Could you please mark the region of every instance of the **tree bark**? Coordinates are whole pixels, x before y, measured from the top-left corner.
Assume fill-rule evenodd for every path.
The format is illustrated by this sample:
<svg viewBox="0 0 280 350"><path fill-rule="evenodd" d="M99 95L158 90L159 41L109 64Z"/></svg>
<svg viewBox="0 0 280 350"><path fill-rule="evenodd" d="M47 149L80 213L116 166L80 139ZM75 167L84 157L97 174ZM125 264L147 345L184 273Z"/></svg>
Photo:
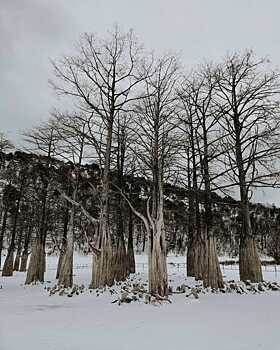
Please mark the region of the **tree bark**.
<svg viewBox="0 0 280 350"><path fill-rule="evenodd" d="M29 245L32 229L32 225L30 225L26 234L24 242L24 248L22 254L21 260L20 269L21 272L25 272L27 267L28 255L29 255L28 251Z"/></svg>
<svg viewBox="0 0 280 350"><path fill-rule="evenodd" d="M34 282L44 282L45 262L45 253L46 217L48 186L49 185L48 181L44 181L43 191L42 196L42 211L41 215L39 231L35 240L34 244L32 248L30 260L27 273L25 284L30 284Z"/></svg>
<svg viewBox="0 0 280 350"><path fill-rule="evenodd" d="M12 234L10 243L5 261L2 272L2 276L7 276L5 277L12 276L13 274L14 254L17 225L21 200L22 191L25 179L23 179L21 183L21 185L19 193L19 198L18 196L15 212L13 226L12 230Z"/></svg>
<svg viewBox="0 0 280 350"><path fill-rule="evenodd" d="M18 243L16 257L14 262L14 266L13 267L14 271L19 271L21 257L22 239L23 228L20 228L20 232L18 238Z"/></svg>
<svg viewBox="0 0 280 350"><path fill-rule="evenodd" d="M128 232L129 230L128 237L127 254L128 268L128 272L131 273L135 273L135 259L133 245L133 220L132 211L133 210L129 209L129 217Z"/></svg>
<svg viewBox="0 0 280 350"><path fill-rule="evenodd" d="M250 219L249 207L248 203L244 202L242 204L241 202L243 218L242 226L242 230L240 238L239 255L239 264L240 280L244 281L249 280L252 282L259 282L263 281L262 271L261 266L261 262L258 255L256 244L255 240L253 236L252 231Z"/></svg>
<svg viewBox="0 0 280 350"><path fill-rule="evenodd" d="M3 242L4 236L6 229L8 214L8 208L6 208L4 212L2 224L1 228L0 237L0 270L1 268L2 256Z"/></svg>
<svg viewBox="0 0 280 350"><path fill-rule="evenodd" d="M93 262L96 266L93 265L93 278L90 286L95 286L95 288L101 288L107 285L112 286L114 282L113 259L113 252L111 239L108 225L109 217L109 177L111 157L111 153L113 125L113 120L114 106L112 106L112 114L110 120L108 123L106 142L105 162L102 179L102 188L100 210L99 228L99 232L101 236L100 245L100 256L94 258ZM96 273L96 268L98 268L101 270Z"/></svg>
<svg viewBox="0 0 280 350"><path fill-rule="evenodd" d="M217 253L216 248L216 242L215 238L211 235L208 235L210 236L206 239L205 250L205 265L203 277L203 283L205 287L209 287L217 289L225 287L224 286L223 279L220 267Z"/></svg>
<svg viewBox="0 0 280 350"><path fill-rule="evenodd" d="M58 284L64 286L65 288L72 287L73 283L73 261L74 239L74 207L72 207L70 213L69 228L67 232L67 237L66 250L64 254L63 255L61 266L59 273ZM74 199L75 201L75 197L74 195Z"/></svg>
<svg viewBox="0 0 280 350"><path fill-rule="evenodd" d="M150 235L149 248L149 261L150 265L149 270L149 290L151 294L163 296L168 296L168 278L167 273L166 252L166 248L164 228L164 224L161 218L153 225L152 231Z"/></svg>
<svg viewBox="0 0 280 350"><path fill-rule="evenodd" d="M62 241L60 249L58 262L57 266L56 279L59 279L60 272L64 254L67 246L67 234L68 230L69 212L69 205L67 201L67 207L65 213L64 220L64 224Z"/></svg>

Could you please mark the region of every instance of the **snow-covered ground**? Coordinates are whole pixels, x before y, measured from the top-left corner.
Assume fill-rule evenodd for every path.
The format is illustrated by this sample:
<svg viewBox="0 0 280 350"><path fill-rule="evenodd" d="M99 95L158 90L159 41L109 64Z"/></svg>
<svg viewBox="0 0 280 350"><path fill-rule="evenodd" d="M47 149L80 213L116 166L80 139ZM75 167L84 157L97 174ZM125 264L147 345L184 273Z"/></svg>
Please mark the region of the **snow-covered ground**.
<svg viewBox="0 0 280 350"><path fill-rule="evenodd" d="M72 298L57 295L49 296L43 285L24 286L25 273L16 273L14 277L6 278L0 277L0 313L0 350L85 350L90 349L105 350L175 350L179 349L200 350L253 350L257 349L280 350L280 292L270 292L255 295L221 294L204 294L197 300L191 297L186 298L184 294L171 296L172 304L166 304L157 307L136 302L119 306L110 302L117 297L107 292L99 296L88 291ZM169 256L168 261L170 284L175 286L184 282L190 284L195 282L185 277L184 257ZM75 283L88 285L91 275L91 257L75 256ZM133 277L145 283L147 278L147 257L137 255L137 274ZM45 287L54 285L56 257L48 257ZM280 281L280 271L275 272L274 267L265 267L264 278L270 281ZM226 267L223 271L226 280L238 279L237 266Z"/></svg>

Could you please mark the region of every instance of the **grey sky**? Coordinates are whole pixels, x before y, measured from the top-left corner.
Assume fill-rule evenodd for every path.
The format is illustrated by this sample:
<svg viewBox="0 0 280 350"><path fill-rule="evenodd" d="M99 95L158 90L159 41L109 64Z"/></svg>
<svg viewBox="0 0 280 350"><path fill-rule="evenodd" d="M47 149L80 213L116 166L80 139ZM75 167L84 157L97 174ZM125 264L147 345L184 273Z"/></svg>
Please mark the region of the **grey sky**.
<svg viewBox="0 0 280 350"><path fill-rule="evenodd" d="M258 56L268 56L276 67L280 61L280 4L278 0L144 0L139 1L129 0L0 0L0 111L1 131L6 132L11 139L20 143L20 132L48 118L49 112L58 102L48 85L48 79L53 77L49 59L59 57L63 54L73 52L73 47L82 32L88 31L102 34L117 22L124 30L132 28L148 49L163 51L173 50L180 53L186 68L190 68L204 60L213 60L218 59L230 51L248 48L253 49ZM280 204L279 191L266 191L262 195L261 191L256 199Z"/></svg>

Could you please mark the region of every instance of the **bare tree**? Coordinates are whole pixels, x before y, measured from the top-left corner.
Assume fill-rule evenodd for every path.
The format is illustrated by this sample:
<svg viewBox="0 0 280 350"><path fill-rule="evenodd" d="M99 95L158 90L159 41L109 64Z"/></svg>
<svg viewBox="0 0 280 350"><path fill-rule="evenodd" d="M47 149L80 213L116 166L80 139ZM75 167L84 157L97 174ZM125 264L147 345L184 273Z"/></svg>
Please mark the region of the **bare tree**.
<svg viewBox="0 0 280 350"><path fill-rule="evenodd" d="M278 101L279 87L279 74L273 71L266 71L267 60L263 59L257 60L252 52L248 51L243 54L234 54L228 57L219 65L216 73L218 82L215 93L216 104L222 116L218 121L226 134L224 141L224 146L227 151L223 159L225 166L231 170L231 181L238 187L240 195L240 209L242 217L242 225L240 237L240 280L262 281L261 266L251 225L249 205L250 193L256 187L276 186L275 177L278 173L275 163L279 156L279 105Z"/></svg>
<svg viewBox="0 0 280 350"><path fill-rule="evenodd" d="M194 270L197 278L202 278L205 286L215 288L219 288L223 287L223 281L216 248L216 240L214 234L215 220L213 212L213 208L212 193L213 189L219 189L217 182L224 173L219 167L219 163L217 163L217 158L223 154L220 145L224 135L221 136L219 122L220 115L214 103L213 95L217 83L211 65L201 66L184 84L181 98L187 115L189 135L193 157L192 161L193 165L193 181L194 189L197 193L197 183L196 176L197 170L195 166L196 158L199 157L199 166L202 185L204 190L203 201L204 206L203 221L204 232L202 233L203 242L199 242L190 246L190 258L193 254L195 259L188 259L195 265ZM201 234L201 231L198 227L198 238ZM196 142L196 147L194 144L194 137ZM183 117L183 123L186 119ZM196 210L197 215L199 215L198 211ZM197 262L202 259L201 263Z"/></svg>
<svg viewBox="0 0 280 350"><path fill-rule="evenodd" d="M53 85L58 93L71 97L78 108L90 116L88 123L90 127L89 138L93 144L102 164L102 189L101 193L99 226L100 240L99 246L100 254L95 254L93 264L94 268L92 286L99 287L106 285L112 285L113 281L112 266L112 260L113 256L110 229L108 225L109 213L109 176L111 167L113 128L117 114L130 110L131 103L136 101L139 97L139 85L143 80L146 74L139 70L142 49L132 32L122 34L117 27L114 32L110 34L108 39L100 39L91 34L85 34L81 39L77 55L69 57L65 57L61 60L53 63L56 79ZM101 129L102 137L98 139L96 135L97 128Z"/></svg>
<svg viewBox="0 0 280 350"><path fill-rule="evenodd" d="M176 97L175 88L179 74L179 69L177 61L174 56L165 56L156 63L154 75L146 80L146 98L138 104L136 108L135 127L137 140L134 146L134 150L139 163L140 170L151 183L150 195L147 201L147 205L146 216L133 210L144 223L148 236L149 284L149 289L151 293L157 294L163 296L168 295L168 284L166 258L166 242L164 220L164 181L167 181L173 164L176 157L176 144L174 118L176 106Z"/></svg>
<svg viewBox="0 0 280 350"><path fill-rule="evenodd" d="M39 229L33 245L25 283L29 284L37 281L44 282L45 262L45 256L46 224L46 218L48 198L50 178L49 177L50 173L49 171L54 160L53 158L57 153L57 148L58 137L56 131L55 125L51 125L50 123L46 123L24 134L25 140L35 152L45 157L42 161L46 163L44 168L39 175L40 176L41 190L40 200L41 204L41 211Z"/></svg>
<svg viewBox="0 0 280 350"><path fill-rule="evenodd" d="M60 139L58 147L60 156L65 160L71 161L73 166L69 168L70 187L71 189L66 196L67 206L67 217L66 238L65 247L62 247L61 258L61 266L59 266L58 277L58 283L66 287L71 287L73 284L73 263L74 241L74 231L75 227L74 223L75 213L75 205L71 202L77 202L80 182L80 168L84 159L85 149L86 146L85 139L87 124L83 119L75 116L61 115L57 115L55 122L56 130Z"/></svg>

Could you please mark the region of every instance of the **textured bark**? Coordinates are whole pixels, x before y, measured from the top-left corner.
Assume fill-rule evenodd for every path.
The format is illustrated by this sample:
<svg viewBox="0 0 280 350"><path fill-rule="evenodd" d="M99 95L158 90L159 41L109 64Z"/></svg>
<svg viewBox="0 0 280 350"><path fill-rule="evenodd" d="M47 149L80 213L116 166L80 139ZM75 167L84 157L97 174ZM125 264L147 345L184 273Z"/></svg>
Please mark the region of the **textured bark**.
<svg viewBox="0 0 280 350"><path fill-rule="evenodd" d="M44 272L45 268L44 257L45 253L44 250L44 246L43 242L39 239L37 238L33 246L27 273L25 284L29 284L39 282L44 282Z"/></svg>
<svg viewBox="0 0 280 350"><path fill-rule="evenodd" d="M151 228L147 229L149 250L149 289L150 293L162 296L168 296L168 283L167 266L166 257L167 253L166 248L166 243L164 222L163 199L163 188L160 168L158 164L156 164L157 171L154 172L154 180L152 214L150 216L149 206L149 202L147 208L147 213Z"/></svg>
<svg viewBox="0 0 280 350"><path fill-rule="evenodd" d="M14 271L19 271L21 255L22 247L22 230L21 228L20 233L18 237L18 243L16 257L14 263L14 268L13 266Z"/></svg>
<svg viewBox="0 0 280 350"><path fill-rule="evenodd" d="M256 246L256 242L252 236L246 236L241 238L240 242L239 263L240 280L244 281L249 280L254 283L263 281L263 279L260 259L259 259Z"/></svg>
<svg viewBox="0 0 280 350"><path fill-rule="evenodd" d="M13 226L12 231L10 244L8 250L6 259L3 267L2 276L12 276L13 274L13 269L15 242L17 227L19 212L21 200L22 192L25 180L25 178L23 178L21 182L18 199L17 200L16 209L14 217Z"/></svg>
<svg viewBox="0 0 280 350"><path fill-rule="evenodd" d="M21 272L25 272L27 267L28 256L28 252L23 251L21 258L20 268L19 271Z"/></svg>
<svg viewBox="0 0 280 350"><path fill-rule="evenodd" d="M189 244L187 248L186 266L187 268L187 276L191 277L195 277L195 243L193 238L192 237L189 241Z"/></svg>
<svg viewBox="0 0 280 350"><path fill-rule="evenodd" d="M195 279L198 280L202 280L205 266L205 242L200 238L201 239L196 239L194 243L194 251L195 259L194 257L195 263L194 262L195 269Z"/></svg>
<svg viewBox="0 0 280 350"><path fill-rule="evenodd" d="M239 252L239 266L240 280L244 281L249 280L252 282L259 282L263 281L261 265L260 259L259 259L255 240L252 234L252 230L250 217L249 206L247 199L241 201L242 228L241 230ZM245 197L243 193L245 191L241 191L243 199Z"/></svg>
<svg viewBox="0 0 280 350"><path fill-rule="evenodd" d="M205 287L209 287L218 289L219 288L223 288L224 286L223 279L219 263L218 258L216 247L216 241L214 237L212 236L208 236L210 237L206 240L205 249L205 264L203 276L203 282Z"/></svg>
<svg viewBox="0 0 280 350"><path fill-rule="evenodd" d="M99 286L103 287L107 285L112 286L114 282L113 256L113 252L111 240L109 234L104 232L102 236L100 263L99 282Z"/></svg>
<svg viewBox="0 0 280 350"><path fill-rule="evenodd" d="M112 244L108 225L109 219L109 178L111 158L112 138L113 129L114 111L113 105L107 129L106 144L105 158L103 174L102 179L102 184L103 186L101 195L100 212L99 219L100 247L100 255L95 259L94 257L93 261L96 265L93 269L91 286L95 286L95 288L103 287L107 285L112 286L114 282L113 259L113 255ZM97 274L96 272L96 268L100 268Z"/></svg>
<svg viewBox="0 0 280 350"><path fill-rule="evenodd" d="M114 277L115 281L123 281L127 278L128 274L127 257L124 240L123 238L119 238L118 242L114 256L114 264L113 262L114 270Z"/></svg>
<svg viewBox="0 0 280 350"><path fill-rule="evenodd" d="M58 284L64 286L65 288L72 287L73 283L73 250L72 250L69 248L68 248L63 256L61 267L59 275Z"/></svg>
<svg viewBox="0 0 280 350"><path fill-rule="evenodd" d="M14 249L8 249L8 252L4 263L2 272L2 276L4 276L8 277L13 275L13 271L14 255Z"/></svg>
<svg viewBox="0 0 280 350"><path fill-rule="evenodd" d="M135 259L133 245L133 222L132 211L130 208L129 213L129 229L128 227L129 232L128 237L127 254L127 258L128 274L131 273L135 273Z"/></svg>
<svg viewBox="0 0 280 350"><path fill-rule="evenodd" d="M32 229L32 225L30 225L27 232L25 236L24 245L24 246L21 259L20 270L21 272L25 272L27 268L27 264L29 252L28 253L29 244L31 236Z"/></svg>
<svg viewBox="0 0 280 350"><path fill-rule="evenodd" d="M128 273L135 273L136 269L135 268L135 257L133 247L129 247L128 245L127 252L128 269Z"/></svg>
<svg viewBox="0 0 280 350"><path fill-rule="evenodd" d="M8 214L8 209L6 208L4 212L2 223L0 235L0 268L1 270L2 256L3 242L4 234L6 229Z"/></svg>
<svg viewBox="0 0 280 350"><path fill-rule="evenodd" d="M67 244L67 234L68 230L69 212L69 205L67 201L66 208L64 217L64 221L63 234L62 241L60 249L58 262L56 275L56 279L60 278L59 277L61 267L63 259L63 256L65 252Z"/></svg>
<svg viewBox="0 0 280 350"><path fill-rule="evenodd" d="M56 279L59 279L60 272L62 264L64 253L65 255L65 251L66 247L64 245L64 247L62 246L59 253L59 257L57 267L56 275Z"/></svg>
<svg viewBox="0 0 280 350"><path fill-rule="evenodd" d="M163 296L168 296L168 277L167 273L166 252L164 228L162 220L159 220L154 226L154 228L150 238L149 247L149 256L150 254L149 263L150 264L149 271L149 290L151 294Z"/></svg>
<svg viewBox="0 0 280 350"><path fill-rule="evenodd" d="M68 287L72 287L73 283L73 261L74 239L74 208L72 208L71 211L70 217L69 228L67 233L67 237L66 250L62 258L61 267L59 271L59 273L58 284L63 286L67 288Z"/></svg>
<svg viewBox="0 0 280 350"><path fill-rule="evenodd" d="M94 289L98 288L100 284L99 282L100 278L99 276L100 272L100 254L94 253L92 259L92 279L89 288Z"/></svg>
<svg viewBox="0 0 280 350"><path fill-rule="evenodd" d="M106 286L112 286L114 282L114 267L113 269L114 261L114 257L112 247L111 238L104 234L100 238L100 253L94 252L93 258L92 275L92 280L89 288L102 288Z"/></svg>
<svg viewBox="0 0 280 350"><path fill-rule="evenodd" d="M21 256L21 249L19 248L18 247L14 263L13 270L15 271L19 271Z"/></svg>
<svg viewBox="0 0 280 350"><path fill-rule="evenodd" d="M8 250L4 265L3 264L2 276L12 276L13 274L14 255L15 243L16 228L17 218L17 213L14 220L14 225L11 239Z"/></svg>
<svg viewBox="0 0 280 350"><path fill-rule="evenodd" d="M41 216L40 228L31 251L31 255L26 278L25 284L29 284L39 282L44 282L44 274L46 267L45 249L46 229L46 210L47 200L48 186L48 182L45 182L44 185L42 197L42 202L43 206Z"/></svg>

